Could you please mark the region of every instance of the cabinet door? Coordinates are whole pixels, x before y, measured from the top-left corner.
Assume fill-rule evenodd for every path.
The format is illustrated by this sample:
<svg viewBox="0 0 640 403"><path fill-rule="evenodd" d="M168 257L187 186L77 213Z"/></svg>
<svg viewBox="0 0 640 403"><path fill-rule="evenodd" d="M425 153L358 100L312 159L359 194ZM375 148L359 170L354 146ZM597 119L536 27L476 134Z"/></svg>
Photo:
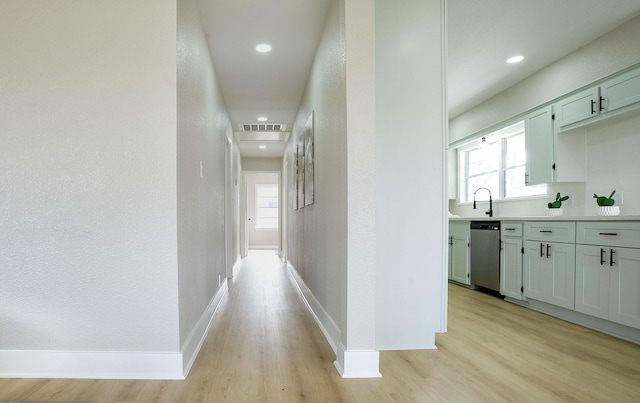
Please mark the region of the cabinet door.
<svg viewBox="0 0 640 403"><path fill-rule="evenodd" d="M549 257L547 258L551 263L552 291L548 302L572 310L575 308L575 244L549 243Z"/></svg>
<svg viewBox="0 0 640 403"><path fill-rule="evenodd" d="M470 221L449 221L450 246L449 263L450 279L463 284L470 284L469 273L469 251L470 229Z"/></svg>
<svg viewBox="0 0 640 403"><path fill-rule="evenodd" d="M523 284L525 297L543 301L547 300L550 294L549 291L552 285L547 274L548 270L548 262L544 253L544 243L535 241L524 241L523 270Z"/></svg>
<svg viewBox="0 0 640 403"><path fill-rule="evenodd" d="M628 326L636 328L640 328L640 249L622 248L611 248L614 251L613 258L614 263L611 267L610 274L610 281L609 320Z"/></svg>
<svg viewBox="0 0 640 403"><path fill-rule="evenodd" d="M580 92L569 97L563 99L557 103L555 107L557 123L561 130L599 115L600 111L599 104L599 87L596 86Z"/></svg>
<svg viewBox="0 0 640 403"><path fill-rule="evenodd" d="M550 106L534 112L525 117L525 146L527 155L526 162L526 176L525 181L526 185L535 185L553 182L554 148L552 111L552 107Z"/></svg>
<svg viewBox="0 0 640 403"><path fill-rule="evenodd" d="M609 318L609 301L610 267L608 262L609 254L609 249L603 246L598 246L576 245L576 275L575 298L575 311L605 319Z"/></svg>
<svg viewBox="0 0 640 403"><path fill-rule="evenodd" d="M534 299L573 310L575 306L575 244L549 243L530 241L525 241L525 249L523 273L524 277L524 293L525 297Z"/></svg>
<svg viewBox="0 0 640 403"><path fill-rule="evenodd" d="M519 238L515 238L503 237L502 242L500 269L500 294L519 300L523 299L522 294L523 280L522 275L523 260L522 253L523 241Z"/></svg>
<svg viewBox="0 0 640 403"><path fill-rule="evenodd" d="M634 104L640 102L640 69L630 71L604 83L601 86L601 92L603 107L605 112L611 112Z"/></svg>
<svg viewBox="0 0 640 403"><path fill-rule="evenodd" d="M457 238L452 235L451 254L450 263L451 261L451 280L464 284L470 284L469 271L469 252L468 248L469 238Z"/></svg>

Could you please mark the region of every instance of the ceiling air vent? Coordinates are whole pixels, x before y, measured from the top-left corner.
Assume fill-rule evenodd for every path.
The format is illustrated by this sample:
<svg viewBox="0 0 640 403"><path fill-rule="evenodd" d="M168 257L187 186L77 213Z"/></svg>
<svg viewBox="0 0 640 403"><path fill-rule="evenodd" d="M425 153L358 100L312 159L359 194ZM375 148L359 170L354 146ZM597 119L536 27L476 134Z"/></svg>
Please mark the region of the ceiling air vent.
<svg viewBox="0 0 640 403"><path fill-rule="evenodd" d="M239 125L241 131L264 132L275 132L286 131L286 124L268 123L243 123Z"/></svg>

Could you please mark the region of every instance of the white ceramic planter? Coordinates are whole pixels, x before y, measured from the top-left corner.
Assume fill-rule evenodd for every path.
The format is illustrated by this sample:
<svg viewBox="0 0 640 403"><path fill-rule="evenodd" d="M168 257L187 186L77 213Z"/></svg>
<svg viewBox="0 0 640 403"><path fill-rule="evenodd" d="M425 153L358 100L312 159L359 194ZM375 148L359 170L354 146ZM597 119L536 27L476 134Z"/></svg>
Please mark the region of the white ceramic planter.
<svg viewBox="0 0 640 403"><path fill-rule="evenodd" d="M563 214L563 209L561 208L549 208L547 209L549 217L550 216L562 216Z"/></svg>
<svg viewBox="0 0 640 403"><path fill-rule="evenodd" d="M620 214L619 206L599 206L597 212L598 216L616 216Z"/></svg>

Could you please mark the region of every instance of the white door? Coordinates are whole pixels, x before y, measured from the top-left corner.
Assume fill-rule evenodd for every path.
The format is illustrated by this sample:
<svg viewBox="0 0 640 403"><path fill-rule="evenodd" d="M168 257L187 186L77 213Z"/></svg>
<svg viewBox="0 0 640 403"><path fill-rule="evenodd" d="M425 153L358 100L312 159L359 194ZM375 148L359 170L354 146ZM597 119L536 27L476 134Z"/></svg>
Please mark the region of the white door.
<svg viewBox="0 0 640 403"><path fill-rule="evenodd" d="M251 173L247 175L247 208L246 215L247 221L248 249L278 249L279 245L279 177L279 173Z"/></svg>

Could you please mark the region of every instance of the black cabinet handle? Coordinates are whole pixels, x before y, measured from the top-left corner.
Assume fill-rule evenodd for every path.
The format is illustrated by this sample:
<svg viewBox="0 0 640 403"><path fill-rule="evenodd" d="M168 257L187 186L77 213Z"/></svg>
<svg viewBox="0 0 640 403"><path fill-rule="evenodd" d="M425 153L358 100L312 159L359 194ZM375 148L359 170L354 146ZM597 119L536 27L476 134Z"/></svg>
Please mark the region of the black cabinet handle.
<svg viewBox="0 0 640 403"><path fill-rule="evenodd" d="M605 100L601 95L599 98L599 110L602 111L604 110L604 108L603 104Z"/></svg>
<svg viewBox="0 0 640 403"><path fill-rule="evenodd" d="M543 247L543 243L540 243L540 256L542 257L544 256Z"/></svg>
<svg viewBox="0 0 640 403"><path fill-rule="evenodd" d="M616 253L613 249L610 249L610 260L609 264L610 268L615 262L613 260L613 254Z"/></svg>
<svg viewBox="0 0 640 403"><path fill-rule="evenodd" d="M604 253L606 252L605 249L601 248L600 251L600 264L601 266L605 263L607 262L604 260Z"/></svg>
<svg viewBox="0 0 640 403"><path fill-rule="evenodd" d="M596 113L595 108L594 109L596 102L596 101L592 99L591 102L591 113L592 115Z"/></svg>
<svg viewBox="0 0 640 403"><path fill-rule="evenodd" d="M546 257L549 258L549 252L550 246L548 243L546 246Z"/></svg>
<svg viewBox="0 0 640 403"><path fill-rule="evenodd" d="M540 233L552 233L552 230L539 230Z"/></svg>
<svg viewBox="0 0 640 403"><path fill-rule="evenodd" d="M599 235L608 236L617 236L618 234L619 233L614 233L600 232Z"/></svg>

